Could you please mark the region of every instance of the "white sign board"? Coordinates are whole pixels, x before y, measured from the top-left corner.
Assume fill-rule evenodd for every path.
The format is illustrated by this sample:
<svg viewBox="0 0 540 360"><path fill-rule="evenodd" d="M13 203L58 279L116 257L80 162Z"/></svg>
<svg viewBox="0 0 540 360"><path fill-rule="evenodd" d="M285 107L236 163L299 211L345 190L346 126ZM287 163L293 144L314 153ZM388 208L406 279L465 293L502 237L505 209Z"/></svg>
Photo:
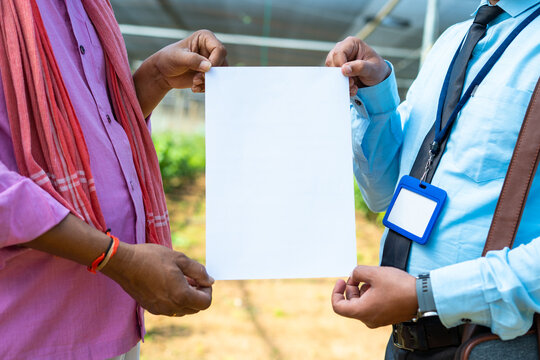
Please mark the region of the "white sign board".
<svg viewBox="0 0 540 360"><path fill-rule="evenodd" d="M356 253L350 110L347 79L342 75L339 68L310 67L226 67L211 69L206 75L206 264L209 274L217 280L287 278L337 277L349 275L356 264Z"/></svg>

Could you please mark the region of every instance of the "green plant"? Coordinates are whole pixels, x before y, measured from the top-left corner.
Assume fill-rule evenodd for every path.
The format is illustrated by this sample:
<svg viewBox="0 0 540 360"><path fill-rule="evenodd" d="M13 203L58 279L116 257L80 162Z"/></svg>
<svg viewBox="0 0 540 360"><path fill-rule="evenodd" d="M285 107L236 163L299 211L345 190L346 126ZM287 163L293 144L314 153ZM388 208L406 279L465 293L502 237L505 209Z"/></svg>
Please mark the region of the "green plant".
<svg viewBox="0 0 540 360"><path fill-rule="evenodd" d="M355 205L356 210L362 213L368 220L372 221L377 222L377 219L381 216L377 213L375 213L370 210L364 200L360 190L356 181L355 179L354 183L354 187ZM382 217L380 221L382 222Z"/></svg>
<svg viewBox="0 0 540 360"><path fill-rule="evenodd" d="M164 186L166 192L175 189L180 189L194 180L200 174L204 173L205 169L205 140L203 135L182 135L171 133L159 133L152 136L156 150Z"/></svg>

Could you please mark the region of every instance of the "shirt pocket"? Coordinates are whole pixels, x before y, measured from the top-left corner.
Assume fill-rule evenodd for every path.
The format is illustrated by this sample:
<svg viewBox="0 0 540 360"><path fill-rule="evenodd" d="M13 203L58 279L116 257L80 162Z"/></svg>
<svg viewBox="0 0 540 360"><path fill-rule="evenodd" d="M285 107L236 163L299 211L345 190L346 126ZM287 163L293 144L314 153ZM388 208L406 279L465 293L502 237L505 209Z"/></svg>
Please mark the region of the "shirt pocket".
<svg viewBox="0 0 540 360"><path fill-rule="evenodd" d="M466 176L478 183L504 178L508 167L532 92L503 86L487 85L481 85L462 110L450 139L455 147L457 165Z"/></svg>

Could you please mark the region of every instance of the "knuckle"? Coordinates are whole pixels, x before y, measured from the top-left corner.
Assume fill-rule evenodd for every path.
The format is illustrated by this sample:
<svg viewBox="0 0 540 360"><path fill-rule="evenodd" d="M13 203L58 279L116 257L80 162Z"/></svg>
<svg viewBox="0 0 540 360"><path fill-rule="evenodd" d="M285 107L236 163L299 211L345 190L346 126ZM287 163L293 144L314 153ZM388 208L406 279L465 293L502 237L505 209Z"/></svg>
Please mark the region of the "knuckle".
<svg viewBox="0 0 540 360"><path fill-rule="evenodd" d="M213 34L210 30L206 29L201 29L197 31L198 34L203 35L213 35Z"/></svg>
<svg viewBox="0 0 540 360"><path fill-rule="evenodd" d="M184 254L179 252L175 252L175 260L183 265L189 260L187 256Z"/></svg>

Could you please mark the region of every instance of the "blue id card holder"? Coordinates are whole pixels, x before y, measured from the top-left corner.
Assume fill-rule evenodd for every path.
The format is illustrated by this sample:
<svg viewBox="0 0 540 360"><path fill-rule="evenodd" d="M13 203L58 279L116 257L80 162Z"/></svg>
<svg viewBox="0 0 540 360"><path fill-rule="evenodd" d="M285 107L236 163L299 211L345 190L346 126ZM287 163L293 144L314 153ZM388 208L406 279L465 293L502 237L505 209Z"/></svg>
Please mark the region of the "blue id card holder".
<svg viewBox="0 0 540 360"><path fill-rule="evenodd" d="M446 200L447 195L444 190L407 175L402 177L397 187L389 207L384 217L383 222L384 225L407 238L420 244L426 244L433 228Z"/></svg>

